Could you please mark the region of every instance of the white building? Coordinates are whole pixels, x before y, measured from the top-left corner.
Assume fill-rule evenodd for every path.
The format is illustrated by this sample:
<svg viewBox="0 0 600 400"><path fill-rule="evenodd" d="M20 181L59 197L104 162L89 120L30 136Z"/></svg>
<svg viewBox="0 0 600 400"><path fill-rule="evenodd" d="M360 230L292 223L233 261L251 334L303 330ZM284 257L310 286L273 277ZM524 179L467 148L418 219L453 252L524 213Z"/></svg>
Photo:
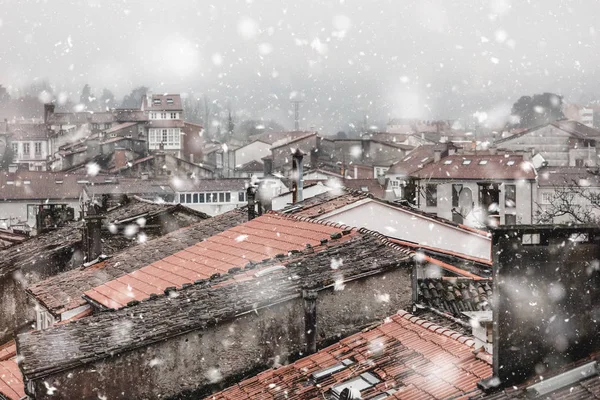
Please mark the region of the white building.
<svg viewBox="0 0 600 400"><path fill-rule="evenodd" d="M46 171L48 158L50 154L50 141L48 131L44 124L17 124L11 126L9 132L9 141L14 157L12 162L20 165L20 169L24 169L32 171Z"/></svg>
<svg viewBox="0 0 600 400"><path fill-rule="evenodd" d="M141 108L148 116L148 146L150 151L155 150L163 150L181 158L183 151L182 127L184 129L183 110L180 94L166 94L160 95L154 94L150 94L143 97Z"/></svg>

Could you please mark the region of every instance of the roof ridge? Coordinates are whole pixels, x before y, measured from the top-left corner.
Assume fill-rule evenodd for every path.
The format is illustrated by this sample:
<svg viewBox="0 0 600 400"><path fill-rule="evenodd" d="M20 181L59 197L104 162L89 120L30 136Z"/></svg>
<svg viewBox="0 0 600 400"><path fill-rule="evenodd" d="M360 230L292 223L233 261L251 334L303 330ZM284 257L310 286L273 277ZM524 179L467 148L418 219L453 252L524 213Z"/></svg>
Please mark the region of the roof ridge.
<svg viewBox="0 0 600 400"><path fill-rule="evenodd" d="M466 346L471 348L475 348L475 342L471 336L464 335L449 328L444 327L433 323L427 320L418 317L404 310L399 310L396 315L400 318L402 318L412 323L439 335L441 336L445 336L458 342ZM424 326L426 322L431 325Z"/></svg>
<svg viewBox="0 0 600 400"><path fill-rule="evenodd" d="M368 235L373 236L380 240L384 245L406 253L413 257L417 253L412 249L407 246L402 245L394 242L390 240L390 238L376 231L370 230L366 228L362 227L357 229L359 233Z"/></svg>
<svg viewBox="0 0 600 400"><path fill-rule="evenodd" d="M347 225L325 220L318 220L305 216L296 215L292 214L280 214L278 211L270 210L265 215L274 215L283 219L294 220L303 222L307 222L315 224L323 225L343 230L348 230L346 229L355 230L357 229L355 227L351 227Z"/></svg>

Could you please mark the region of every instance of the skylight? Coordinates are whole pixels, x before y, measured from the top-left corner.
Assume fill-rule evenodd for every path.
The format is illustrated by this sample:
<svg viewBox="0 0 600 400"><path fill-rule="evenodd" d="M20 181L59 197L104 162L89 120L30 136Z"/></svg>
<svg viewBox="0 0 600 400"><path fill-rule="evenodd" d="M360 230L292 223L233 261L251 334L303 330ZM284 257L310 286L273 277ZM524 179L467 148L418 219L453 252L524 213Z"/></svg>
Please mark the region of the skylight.
<svg viewBox="0 0 600 400"><path fill-rule="evenodd" d="M479 165L486 165L488 162L488 160L480 160L479 163Z"/></svg>
<svg viewBox="0 0 600 400"><path fill-rule="evenodd" d="M445 160L444 163L445 165L449 165L452 164L452 160Z"/></svg>
<svg viewBox="0 0 600 400"><path fill-rule="evenodd" d="M507 163L508 166L511 166L515 164L515 161L513 160L509 160Z"/></svg>
<svg viewBox="0 0 600 400"><path fill-rule="evenodd" d="M345 369L349 366L353 364L353 361L349 359L346 359L341 361L341 362L327 368L314 372L311 376L314 381L318 382L336 373Z"/></svg>
<svg viewBox="0 0 600 400"><path fill-rule="evenodd" d="M331 392L339 398L340 395L344 389L348 388L352 388L361 391L372 387L376 385L381 382L378 378L371 373L367 372L357 377L332 387Z"/></svg>
<svg viewBox="0 0 600 400"><path fill-rule="evenodd" d="M468 165L471 164L472 160L463 160L462 164L464 165Z"/></svg>
<svg viewBox="0 0 600 400"><path fill-rule="evenodd" d="M426 157L421 160L422 163L427 161L429 158L430 157Z"/></svg>
<svg viewBox="0 0 600 400"><path fill-rule="evenodd" d="M154 99L153 102L153 104L161 104L161 100L159 99Z"/></svg>

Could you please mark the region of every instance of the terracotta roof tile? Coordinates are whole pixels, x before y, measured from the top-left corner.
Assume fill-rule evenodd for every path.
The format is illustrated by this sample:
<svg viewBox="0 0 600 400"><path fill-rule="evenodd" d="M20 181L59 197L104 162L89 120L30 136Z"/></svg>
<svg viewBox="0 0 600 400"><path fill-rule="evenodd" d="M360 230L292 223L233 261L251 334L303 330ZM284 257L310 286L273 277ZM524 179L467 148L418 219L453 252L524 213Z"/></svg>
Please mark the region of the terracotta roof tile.
<svg viewBox="0 0 600 400"><path fill-rule="evenodd" d="M19 400L25 396L23 379L15 358L14 358L0 362L0 397L3 395L10 400Z"/></svg>
<svg viewBox="0 0 600 400"><path fill-rule="evenodd" d="M450 332L450 338L426 329L421 319L402 311L375 329L353 335L317 353L278 369L266 371L221 392L208 397L215 400L228 399L234 396L238 399L279 399L280 393L286 393L286 399L301 399L324 398L332 387L368 372L381 381L360 393L365 399L392 389L398 390L389 398L410 399L444 399L468 394L472 397L482 393L476 385L484 377L491 377L492 369L489 364L476 358L470 345L462 344L453 337L463 337L440 326L436 329ZM316 383L311 374L347 359L353 360L354 364ZM278 390L273 390L272 382L276 384Z"/></svg>
<svg viewBox="0 0 600 400"><path fill-rule="evenodd" d="M217 273L226 273L232 268L242 268L249 262L258 262L281 255L285 256L292 250L301 251L308 244L317 249L325 249L321 245L321 239L331 240L331 234L340 233L346 227L315 222L308 222L271 213L259 217L199 242L120 278L127 280L128 284L110 281L86 291L84 294L93 302L108 308L120 308L126 306L129 301L149 298L150 286L164 287L165 283L178 288L187 283L191 284L200 279L206 279ZM246 275L243 280L253 279L251 275ZM353 235L344 235L340 241Z"/></svg>

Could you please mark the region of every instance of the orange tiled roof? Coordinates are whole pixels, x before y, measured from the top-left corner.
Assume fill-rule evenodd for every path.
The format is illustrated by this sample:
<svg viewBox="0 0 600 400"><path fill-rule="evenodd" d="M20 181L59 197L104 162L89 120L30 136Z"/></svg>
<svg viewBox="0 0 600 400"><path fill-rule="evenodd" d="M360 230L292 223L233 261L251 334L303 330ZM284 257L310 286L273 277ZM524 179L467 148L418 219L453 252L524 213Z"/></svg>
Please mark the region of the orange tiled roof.
<svg viewBox="0 0 600 400"><path fill-rule="evenodd" d="M19 400L25 396L23 379L15 358L11 358L11 359L0 362L0 397L3 396L11 400Z"/></svg>
<svg viewBox="0 0 600 400"><path fill-rule="evenodd" d="M14 340L10 340L10 341L0 346L0 361L4 361L16 356L16 344Z"/></svg>
<svg viewBox="0 0 600 400"><path fill-rule="evenodd" d="M467 395L475 396L483 393L476 387L479 381L492 375L492 366L473 353L475 343L469 337L419 318L402 310L375 329L350 336L331 346L289 365L261 373L208 398L216 400L233 399L278 399L286 392L285 399L321 399L332 387L368 372L381 381L361 392L362 398L371 398L377 394L395 390L388 398L409 399L426 398L437 399L456 398ZM339 363L344 360L351 360L353 364L315 383L312 374Z"/></svg>
<svg viewBox="0 0 600 400"><path fill-rule="evenodd" d="M111 309L120 309L133 300L142 301L154 294L162 293L169 287L181 288L184 284L191 284L198 280L208 279L217 274L224 274L233 268L241 268L250 262L257 262L296 250L301 250L309 244L318 252L321 239L329 239L332 234L339 233L348 227L336 224L302 220L292 217L287 217L275 214L267 214L227 230L144 267L86 291L85 296L96 303ZM339 240L345 240L354 235L347 235Z"/></svg>

